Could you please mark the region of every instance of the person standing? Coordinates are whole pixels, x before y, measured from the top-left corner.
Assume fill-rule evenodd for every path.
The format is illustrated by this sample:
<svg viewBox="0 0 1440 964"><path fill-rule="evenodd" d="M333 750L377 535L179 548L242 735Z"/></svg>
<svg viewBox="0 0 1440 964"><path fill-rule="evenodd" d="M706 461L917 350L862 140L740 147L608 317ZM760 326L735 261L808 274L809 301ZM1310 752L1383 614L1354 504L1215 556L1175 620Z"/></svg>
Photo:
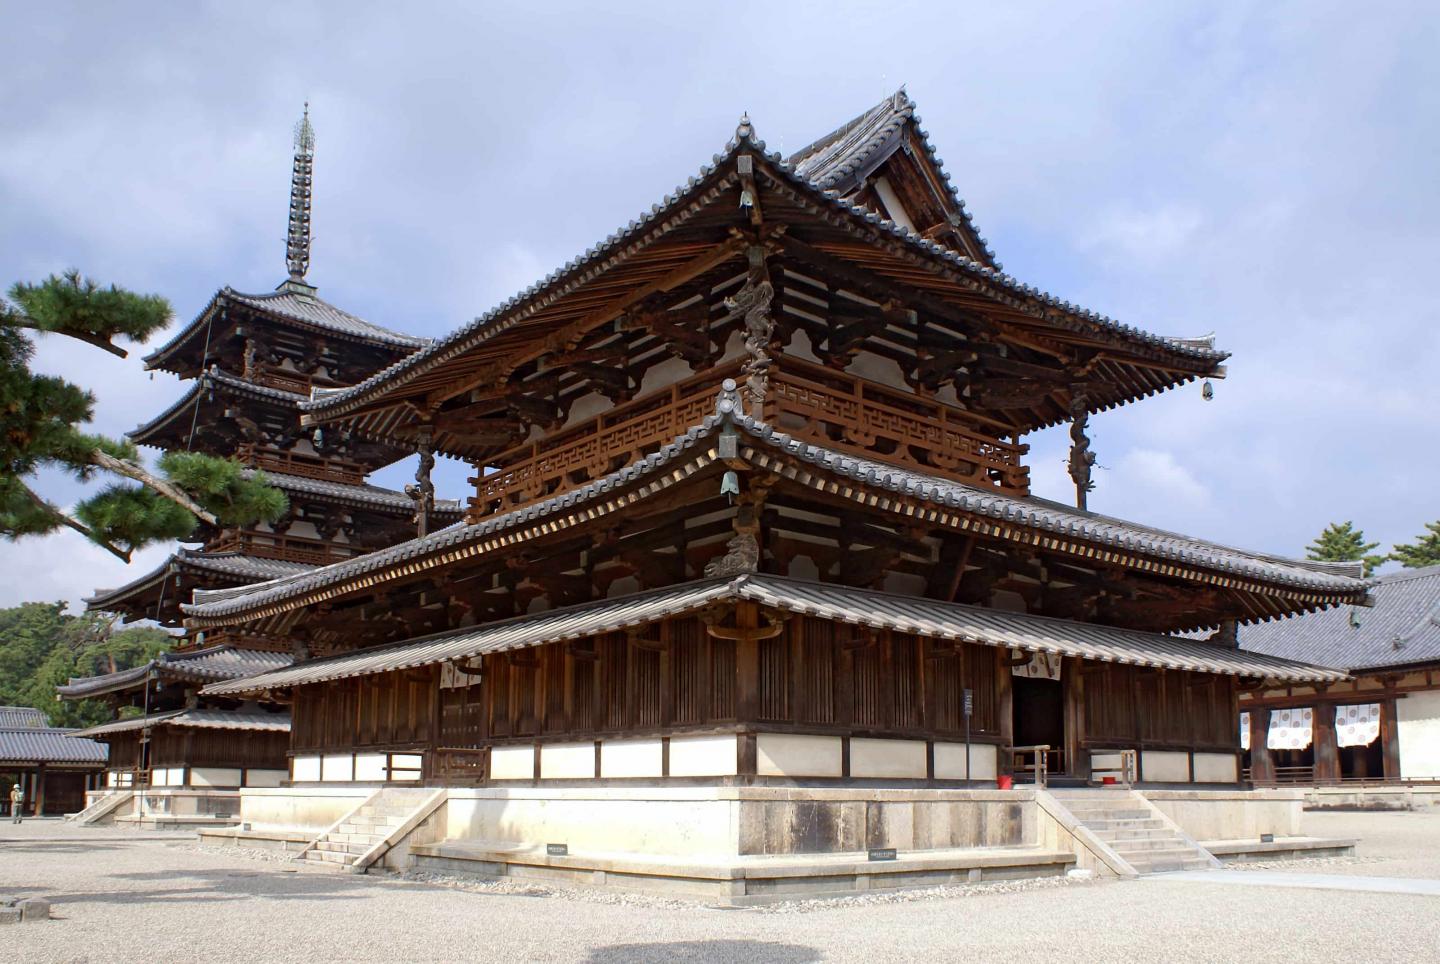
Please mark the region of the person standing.
<svg viewBox="0 0 1440 964"><path fill-rule="evenodd" d="M22 814L24 798L24 792L20 783L17 782L12 788L10 792L9 797L11 807L12 823L18 824L22 822Z"/></svg>

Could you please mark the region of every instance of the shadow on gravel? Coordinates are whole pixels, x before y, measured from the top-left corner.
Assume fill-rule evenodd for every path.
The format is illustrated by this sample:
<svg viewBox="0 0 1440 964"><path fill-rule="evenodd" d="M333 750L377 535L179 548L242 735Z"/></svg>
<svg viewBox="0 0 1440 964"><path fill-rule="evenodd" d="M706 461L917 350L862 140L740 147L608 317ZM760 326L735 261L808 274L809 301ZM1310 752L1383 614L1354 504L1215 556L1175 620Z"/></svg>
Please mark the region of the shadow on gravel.
<svg viewBox="0 0 1440 964"><path fill-rule="evenodd" d="M125 849L130 845L126 842L121 842L111 845L81 841L73 843L63 843L39 841L31 842L20 842L6 841L0 843L0 854L42 852L47 854L58 853L97 853Z"/></svg>
<svg viewBox="0 0 1440 964"><path fill-rule="evenodd" d="M817 949L801 945L747 940L713 940L701 941L611 945L592 949L585 964L628 964L639 961L690 962L743 962L747 964L806 964L822 960L822 955Z"/></svg>

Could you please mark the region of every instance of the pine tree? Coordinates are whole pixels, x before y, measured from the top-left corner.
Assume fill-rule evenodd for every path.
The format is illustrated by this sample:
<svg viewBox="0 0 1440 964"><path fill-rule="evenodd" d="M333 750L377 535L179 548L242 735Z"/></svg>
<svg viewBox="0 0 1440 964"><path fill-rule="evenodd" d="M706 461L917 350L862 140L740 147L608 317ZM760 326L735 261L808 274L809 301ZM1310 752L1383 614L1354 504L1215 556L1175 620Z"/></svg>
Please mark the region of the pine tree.
<svg viewBox="0 0 1440 964"><path fill-rule="evenodd" d="M51 532L68 526L127 562L134 550L153 542L186 538L201 520L212 525L275 521L286 509L286 498L258 473L247 478L235 461L191 453L171 453L159 460L159 473L148 470L133 443L83 432L82 426L93 417L94 397L89 391L62 378L34 374L29 367L35 349L28 332L67 336L126 358L117 338L138 344L170 322L171 308L162 297L103 287L73 271L33 285L17 282L0 302L0 534L12 539ZM41 468L59 468L86 482L107 475L120 477L67 512L35 491L33 475Z"/></svg>
<svg viewBox="0 0 1440 964"><path fill-rule="evenodd" d="M1361 561L1363 574L1368 577L1374 568L1386 561L1387 556L1371 554L1380 543L1366 543L1363 530L1355 529L1351 521L1328 524L1320 535L1308 546L1306 558L1315 561L1344 562Z"/></svg>
<svg viewBox="0 0 1440 964"><path fill-rule="evenodd" d="M1419 568L1440 565L1440 520L1425 525L1426 531L1411 544L1397 544L1388 558L1400 562L1405 568Z"/></svg>

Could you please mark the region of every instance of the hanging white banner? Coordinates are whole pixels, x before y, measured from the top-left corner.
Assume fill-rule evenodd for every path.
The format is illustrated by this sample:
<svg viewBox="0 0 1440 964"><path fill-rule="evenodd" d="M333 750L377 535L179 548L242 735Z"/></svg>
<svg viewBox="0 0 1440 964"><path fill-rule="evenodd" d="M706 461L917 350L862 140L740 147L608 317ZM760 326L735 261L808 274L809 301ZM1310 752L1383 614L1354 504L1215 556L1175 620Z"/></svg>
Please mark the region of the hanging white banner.
<svg viewBox="0 0 1440 964"><path fill-rule="evenodd" d="M1273 750L1300 750L1310 746L1313 738L1313 710L1309 707L1272 710L1267 738L1267 748Z"/></svg>
<svg viewBox="0 0 1440 964"><path fill-rule="evenodd" d="M1053 654L1036 652L1029 654L1031 658L1028 663L1012 667L1012 672L1014 676L1055 680L1060 680L1063 657L1059 654ZM1026 655L1024 651L1011 649L1012 658L1021 658Z"/></svg>
<svg viewBox="0 0 1440 964"><path fill-rule="evenodd" d="M1240 734L1239 732L1241 750L1249 750L1251 745L1250 714L1247 712L1242 712L1239 718Z"/></svg>
<svg viewBox="0 0 1440 964"><path fill-rule="evenodd" d="M1341 747L1352 746L1367 746L1379 737L1380 707L1378 703L1371 704L1336 706L1336 731L1337 745Z"/></svg>

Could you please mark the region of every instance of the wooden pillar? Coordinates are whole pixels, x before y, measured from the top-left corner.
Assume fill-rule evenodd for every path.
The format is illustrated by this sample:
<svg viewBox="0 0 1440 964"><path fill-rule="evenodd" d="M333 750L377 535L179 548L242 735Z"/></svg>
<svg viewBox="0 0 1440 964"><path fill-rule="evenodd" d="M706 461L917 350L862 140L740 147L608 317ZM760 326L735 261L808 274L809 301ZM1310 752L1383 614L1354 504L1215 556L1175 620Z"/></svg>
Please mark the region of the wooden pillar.
<svg viewBox="0 0 1440 964"><path fill-rule="evenodd" d="M1253 707L1248 710L1250 716L1251 742L1251 782L1256 785L1272 785L1275 780L1275 768L1267 743L1270 718L1270 709L1266 707Z"/></svg>
<svg viewBox="0 0 1440 964"><path fill-rule="evenodd" d="M1085 728L1083 659L1067 656L1062 665L1064 740L1065 767L1068 774L1088 781L1090 774L1089 754L1084 750Z"/></svg>
<svg viewBox="0 0 1440 964"><path fill-rule="evenodd" d="M45 785L46 767L44 762L37 764L35 779L35 807L34 812L37 817L43 815L45 802Z"/></svg>
<svg viewBox="0 0 1440 964"><path fill-rule="evenodd" d="M1398 731L1397 701L1394 695L1380 701L1380 738L1382 750L1383 770L1384 781L1391 782L1402 780L1402 775L1400 761Z"/></svg>
<svg viewBox="0 0 1440 964"><path fill-rule="evenodd" d="M1009 650L1003 647L998 647L993 650L996 663L998 729L1002 747L997 767L998 773L1010 774L1013 756L1009 751L1014 742L1013 675L1008 662Z"/></svg>
<svg viewBox="0 0 1440 964"><path fill-rule="evenodd" d="M1336 708L1334 703L1317 702L1314 709L1312 730L1313 738L1314 779L1317 784L1339 783L1341 775L1339 751L1335 726L1336 722Z"/></svg>

